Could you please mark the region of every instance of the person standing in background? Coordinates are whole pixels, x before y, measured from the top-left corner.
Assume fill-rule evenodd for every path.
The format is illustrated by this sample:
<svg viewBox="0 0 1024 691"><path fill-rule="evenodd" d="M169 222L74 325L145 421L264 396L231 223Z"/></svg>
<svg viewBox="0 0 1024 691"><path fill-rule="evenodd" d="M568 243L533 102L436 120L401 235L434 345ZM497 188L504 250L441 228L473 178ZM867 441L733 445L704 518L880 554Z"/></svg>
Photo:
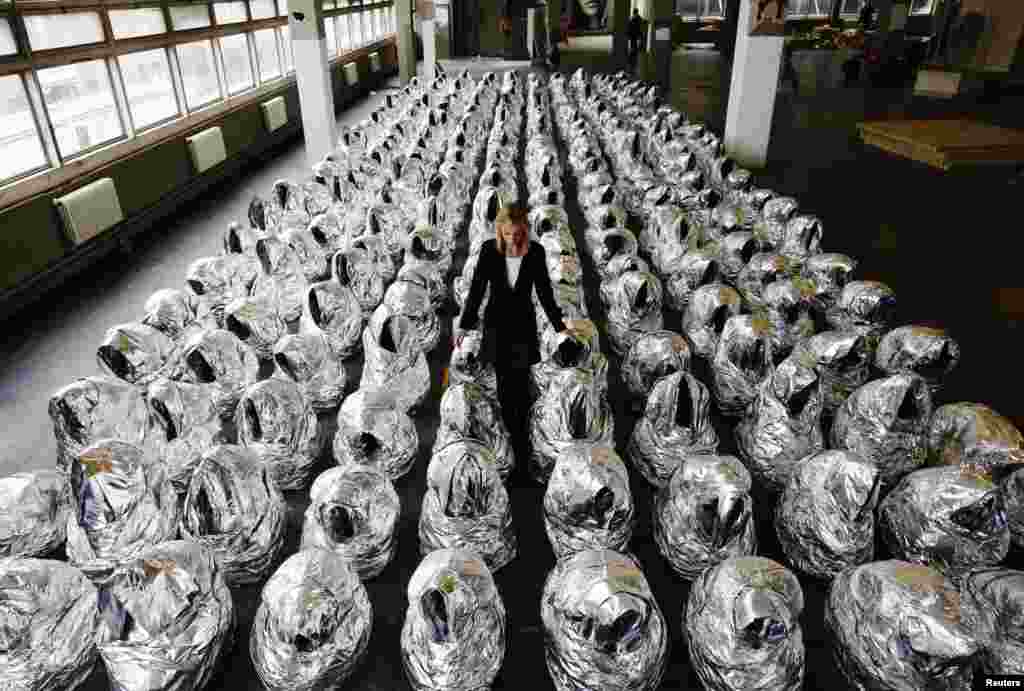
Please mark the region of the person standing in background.
<svg viewBox="0 0 1024 691"><path fill-rule="evenodd" d="M641 49L644 31L644 21L640 14L638 9L634 9L628 25L629 49L630 62L635 67Z"/></svg>

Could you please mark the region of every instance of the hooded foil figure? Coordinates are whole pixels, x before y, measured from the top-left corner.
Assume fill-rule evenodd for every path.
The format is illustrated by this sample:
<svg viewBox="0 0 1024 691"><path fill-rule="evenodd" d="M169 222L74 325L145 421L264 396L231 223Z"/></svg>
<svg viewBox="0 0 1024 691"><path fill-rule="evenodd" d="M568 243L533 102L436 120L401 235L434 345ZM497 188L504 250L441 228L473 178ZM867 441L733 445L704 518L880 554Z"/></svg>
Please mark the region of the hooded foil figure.
<svg viewBox="0 0 1024 691"><path fill-rule="evenodd" d="M74 463L82 450L102 439L117 439L141 446L146 442L148 427L148 413L143 389L114 378L95 376L79 379L64 387L51 396L48 406L49 415L53 424L57 448L57 469L66 473Z"/></svg>
<svg viewBox="0 0 1024 691"><path fill-rule="evenodd" d="M762 296L765 308L757 314L769 322L772 328L773 356L777 358L787 356L801 339L810 338L815 332L815 325L811 310L811 298L813 294L808 285L800 285L803 281L783 280L771 284L766 287Z"/></svg>
<svg viewBox="0 0 1024 691"><path fill-rule="evenodd" d="M133 322L115 326L108 330L97 350L97 361L103 374L118 378L135 385L145 386L159 376L176 376L180 364L178 345L167 335L155 328L140 322Z"/></svg>
<svg viewBox="0 0 1024 691"><path fill-rule="evenodd" d="M1024 675L1024 640L1022 640L1020 623L1024 614L1024 572L1008 569L993 568L973 571L964 581L961 587L964 594L981 617L979 637L983 646L979 658L981 670L990 675Z"/></svg>
<svg viewBox="0 0 1024 691"><path fill-rule="evenodd" d="M105 577L119 562L130 559L149 546L178 537L179 506L175 492L162 465L150 458L140 446L108 439L99 441L80 452L70 469L70 481L74 508L67 520L67 554L69 562L94 579Z"/></svg>
<svg viewBox="0 0 1024 691"><path fill-rule="evenodd" d="M577 553L559 560L545 582L541 605L541 614L545 632L546 659L548 670L557 691L577 691L581 689L614 689L618 691L652 691L658 687L663 677L668 649L668 631L663 615L640 567L631 557L609 550L592 550Z"/></svg>
<svg viewBox="0 0 1024 691"><path fill-rule="evenodd" d="M710 396L706 387L695 377L684 371L679 371L661 379L656 383L647 399L644 414L635 424L628 446L629 457L635 468L655 487L665 487L678 466L689 456L715 453L718 448L718 437L711 423L710 412Z"/></svg>
<svg viewBox="0 0 1024 691"><path fill-rule="evenodd" d="M119 567L99 591L99 610L102 623L98 646L112 690L134 691L157 689L199 691L207 685L219 662L232 646L236 621L232 596L224 578L220 563L211 551L196 542L174 540L149 547Z"/></svg>
<svg viewBox="0 0 1024 691"><path fill-rule="evenodd" d="M834 305L850 280L857 266L858 262L847 255L835 253L821 253L809 257L803 261L801 273L804 279L810 282L814 289L813 303L816 309L823 314L827 313Z"/></svg>
<svg viewBox="0 0 1024 691"><path fill-rule="evenodd" d="M956 367L960 358L960 347L945 331L921 326L904 326L892 330L883 336L876 351L875 366L885 374L914 373L924 378L933 392L937 391L946 375Z"/></svg>
<svg viewBox="0 0 1024 691"><path fill-rule="evenodd" d="M694 455L681 458L674 473L656 495L654 507L654 536L660 551L679 575L688 580L696 578L702 571L731 557L754 554L757 550L750 476L739 460L732 456Z"/></svg>
<svg viewBox="0 0 1024 691"><path fill-rule="evenodd" d="M784 239L781 245L777 247L778 251L793 263L799 264L819 252L823 230L821 221L817 217L806 215L799 215L792 219L786 226Z"/></svg>
<svg viewBox="0 0 1024 691"><path fill-rule="evenodd" d="M386 250L379 236L371 235L362 235L353 239L348 254L351 265L349 269L353 276L371 273L379 275L384 284L388 284L395 280L398 268L393 257ZM335 278L338 280L337 267L335 263ZM384 295L381 291L381 300Z"/></svg>
<svg viewBox="0 0 1024 691"><path fill-rule="evenodd" d="M798 691L803 687L805 650L799 619L804 607L804 598L799 581L788 569L773 561L755 555L730 558L707 570L692 586L684 614L684 629L693 666L705 689L716 691L745 691L749 689L769 689L783 691Z"/></svg>
<svg viewBox="0 0 1024 691"><path fill-rule="evenodd" d="M577 368L563 369L553 375L530 411L531 457L531 474L538 482L545 483L557 460L567 447L579 442L590 442L596 444L612 445L614 438L614 419L605 392L607 381L588 371Z"/></svg>
<svg viewBox="0 0 1024 691"><path fill-rule="evenodd" d="M509 497L500 477L493 454L482 442L466 439L454 442L434 452L427 470L427 490L424 496L419 523L420 552L424 556L437 549L466 549L480 555L492 571L497 571L516 557L517 541L513 527Z"/></svg>
<svg viewBox="0 0 1024 691"><path fill-rule="evenodd" d="M604 549L627 551L632 532L634 508L626 466L611 447L593 445L585 443L569 447L557 461L547 486L543 504L546 534L558 559L579 551Z"/></svg>
<svg viewBox="0 0 1024 691"><path fill-rule="evenodd" d="M99 603L96 587L77 569L59 561L26 557L0 557L0 619L3 629L0 662L6 689L40 691L72 691L82 686L90 676L98 659L96 641L100 632Z"/></svg>
<svg viewBox="0 0 1024 691"><path fill-rule="evenodd" d="M845 569L871 561L875 552L875 510L879 496L878 468L852 453L844 451L823 451L801 461L792 474L776 506L774 523L779 542L788 562L801 572L829 581Z"/></svg>
<svg viewBox="0 0 1024 691"><path fill-rule="evenodd" d="M440 406L440 421L434 446L435 451L455 441L470 439L484 443L492 453L503 481L507 480L514 468L515 460L509 433L503 418L496 398L474 383L461 383L450 386L443 395Z"/></svg>
<svg viewBox="0 0 1024 691"><path fill-rule="evenodd" d="M218 329L197 332L185 346L183 357L186 368L183 381L203 386L208 392L221 417L227 419L234 417L237 404L246 388L257 381L259 373L259 362L254 352L229 331Z"/></svg>
<svg viewBox="0 0 1024 691"><path fill-rule="evenodd" d="M288 332L286 324L279 314L276 305L266 294L235 299L225 307L225 329L233 334L262 360L272 359L274 344Z"/></svg>
<svg viewBox="0 0 1024 691"><path fill-rule="evenodd" d="M724 282L731 285L735 284L742 269L760 249L752 233L745 231L731 232L713 245L717 247L720 272Z"/></svg>
<svg viewBox="0 0 1024 691"><path fill-rule="evenodd" d="M272 691L289 691L339 688L363 660L371 637L373 615L372 606L365 587L347 560L335 553L317 548L303 550L285 560L263 587L249 642L249 649L254 667L264 687Z"/></svg>
<svg viewBox="0 0 1024 691"><path fill-rule="evenodd" d="M350 465L371 466L380 470L393 481L408 473L415 461L419 445L419 438L415 424L405 411L397 407L390 392L361 389L346 398L338 412L336 433L333 444L334 457L339 465L343 467Z"/></svg>
<svg viewBox="0 0 1024 691"><path fill-rule="evenodd" d="M816 334L796 345L791 357L808 367L813 367L818 375L822 398L823 413L831 415L844 403L851 393L870 380L870 353L866 337L855 330L842 331L827 331Z"/></svg>
<svg viewBox="0 0 1024 691"><path fill-rule="evenodd" d="M879 504L879 530L892 555L904 560L932 565L955 579L972 569L995 566L1005 558L1009 549L1010 537L1004 500L1000 489L990 480L966 467L943 467L918 470L906 476Z"/></svg>
<svg viewBox="0 0 1024 691"><path fill-rule="evenodd" d="M625 273L619 277L612 301L608 307L607 331L611 347L618 355L623 356L639 336L646 332L662 330L664 326L662 307L663 290L661 283L657 277L650 273L635 271Z"/></svg>
<svg viewBox="0 0 1024 691"><path fill-rule="evenodd" d="M301 549L319 548L327 550L345 559L362 580L369 580L378 576L393 558L397 547L395 533L401 509L399 497L390 480L381 471L369 466L333 467L320 475L314 482L310 491L310 503L306 511L302 534Z"/></svg>
<svg viewBox="0 0 1024 691"><path fill-rule="evenodd" d="M838 410L831 431L832 448L852 451L879 468L883 489L887 490L897 483L902 476L924 465L927 454L927 433L932 411L932 401L926 382L916 375L901 374L869 382L851 394Z"/></svg>
<svg viewBox="0 0 1024 691"><path fill-rule="evenodd" d="M712 374L712 391L720 412L727 417L738 417L745 411L746 407L756 399L761 384L770 373L772 358L772 345L770 339L770 324L749 315L739 315L727 319L711 364Z"/></svg>
<svg viewBox="0 0 1024 691"><path fill-rule="evenodd" d="M799 203L796 199L789 197L775 197L765 203L760 220L755 223L754 229L755 235L760 243L764 246L773 249L780 249L785 243L790 222L795 216L799 207Z"/></svg>
<svg viewBox="0 0 1024 691"><path fill-rule="evenodd" d="M998 480L1001 475L1024 467L1024 437L1012 422L984 404L962 402L949 404L939 407L931 418L928 434L928 464L939 466L971 466L990 479Z"/></svg>
<svg viewBox="0 0 1024 691"><path fill-rule="evenodd" d="M742 297L745 305L752 310L763 309L765 305L764 296L765 289L770 285L788 278L792 268L789 261L781 254L762 252L753 256L740 272L736 281L736 288Z"/></svg>
<svg viewBox="0 0 1024 691"><path fill-rule="evenodd" d="M65 543L67 524L71 511L71 493L67 475L57 470L40 470L33 472L23 472L0 478L0 558L8 557L45 558L57 553Z"/></svg>
<svg viewBox="0 0 1024 691"><path fill-rule="evenodd" d="M157 329L165 334L176 342L182 340L189 330L197 327L196 308L193 297L184 291L173 289L162 289L153 293L145 302L143 310L145 314L142 323Z"/></svg>
<svg viewBox="0 0 1024 691"><path fill-rule="evenodd" d="M282 378L272 378L257 383L248 388L239 403L235 420L240 443L254 453L259 460L268 466L274 481L281 490L299 490L308 486L322 449L322 441L318 430L316 414L296 383Z"/></svg>
<svg viewBox="0 0 1024 691"><path fill-rule="evenodd" d="M288 323L295 323L300 319L303 309L305 295L309 285L305 272L298 256L292 247L278 237L268 237L257 241L256 253L261 271L256 278L252 288L252 296L266 296L277 308L279 315Z"/></svg>
<svg viewBox="0 0 1024 691"><path fill-rule="evenodd" d="M707 249L698 249L688 250L681 246L675 253L664 252L660 255L667 265L661 273L665 285L666 305L673 310L685 314L696 291L702 286L719 283L721 279L716 253Z"/></svg>
<svg viewBox="0 0 1024 691"><path fill-rule="evenodd" d="M333 281L338 284L351 290L364 315L368 318L383 300L386 288L384 278L377 270L372 258L367 252L354 249L347 252L340 251L334 254L331 260Z"/></svg>
<svg viewBox="0 0 1024 691"><path fill-rule="evenodd" d="M833 581L825 607L825 625L834 638L835 661L854 688L893 691L966 691L971 688L974 662L980 647L973 630L977 620L970 603L962 599L954 584L937 571L925 566L895 560L875 562L844 570Z"/></svg>
<svg viewBox="0 0 1024 691"><path fill-rule="evenodd" d="M449 380L451 384L476 384L491 397L497 399L497 381L494 365L486 360L482 351L483 341L483 333L477 330L465 332L464 336L452 351L449 372Z"/></svg>
<svg viewBox="0 0 1024 691"><path fill-rule="evenodd" d="M331 348L327 336L318 330L303 333L286 335L274 346L274 360L280 375L294 382L299 388L305 400L315 412L333 411L341 404L347 385L347 372L344 365Z"/></svg>
<svg viewBox="0 0 1024 691"><path fill-rule="evenodd" d="M821 422L822 405L819 379L815 371L793 358L787 358L760 385L757 396L748 407L737 425L735 432L738 452L757 481L774 493L780 492L803 459L824 449L824 443Z"/></svg>
<svg viewBox="0 0 1024 691"><path fill-rule="evenodd" d="M186 273L185 283L194 297L197 319L208 327L223 325L223 309L233 299L249 295L260 271L260 265L255 257L241 254L232 254L221 256L200 258L192 263Z"/></svg>
<svg viewBox="0 0 1024 691"><path fill-rule="evenodd" d="M365 357L360 384L360 388L385 390L403 412L407 412L421 405L430 393L431 383L430 373L424 352L420 347L420 335L414 322L406 315L395 313L382 304L373 314L363 333L363 344Z"/></svg>
<svg viewBox="0 0 1024 691"><path fill-rule="evenodd" d="M326 337L335 358L342 360L349 360L358 354L362 345L361 338L365 322L365 314L361 305L353 290L335 279L310 285L306 293L302 316L300 322L300 332L307 333L319 331Z"/></svg>
<svg viewBox="0 0 1024 691"><path fill-rule="evenodd" d="M272 480L269 467L253 452L243 447L232 445L218 445L205 454L197 466L187 489L181 523L182 538L202 544L213 552L218 559L228 584L232 586L251 584L266 578L283 545L286 507L283 496Z"/></svg>
<svg viewBox="0 0 1024 691"><path fill-rule="evenodd" d="M623 360L621 366L621 376L632 396L645 398L660 379L678 372L689 371L691 357L689 345L683 336L671 331L657 331L645 334L635 341Z"/></svg>
<svg viewBox="0 0 1024 691"><path fill-rule="evenodd" d="M328 239L319 229L315 232L311 229L304 226L300 228L294 228L283 234L281 238L294 254L304 276L308 283L312 283L327 279L331 272Z"/></svg>
<svg viewBox="0 0 1024 691"><path fill-rule="evenodd" d="M216 444L226 441L226 431L208 388L199 385L159 378L147 388L146 397L149 408L150 426L149 445L164 464L169 478L178 494L185 495L193 470L202 456Z"/></svg>
<svg viewBox="0 0 1024 691"><path fill-rule="evenodd" d="M831 309L826 312L826 320L831 327L838 330L854 329L866 333L872 340L872 352L873 354L881 337L890 327L894 318L896 309L896 298L891 288L883 283L872 281L851 281L843 288Z"/></svg>
<svg viewBox="0 0 1024 691"><path fill-rule="evenodd" d="M740 314L742 303L740 295L733 288L721 283L712 283L701 286L694 290L682 318L682 330L693 347L694 354L709 361L714 357L726 325L731 318Z"/></svg>
<svg viewBox="0 0 1024 691"><path fill-rule="evenodd" d="M428 554L413 573L407 589L408 605L401 635L402 659L406 675L414 691L476 691L490 688L501 668L506 649L506 618L504 606L488 566L474 552L457 549L443 549Z"/></svg>

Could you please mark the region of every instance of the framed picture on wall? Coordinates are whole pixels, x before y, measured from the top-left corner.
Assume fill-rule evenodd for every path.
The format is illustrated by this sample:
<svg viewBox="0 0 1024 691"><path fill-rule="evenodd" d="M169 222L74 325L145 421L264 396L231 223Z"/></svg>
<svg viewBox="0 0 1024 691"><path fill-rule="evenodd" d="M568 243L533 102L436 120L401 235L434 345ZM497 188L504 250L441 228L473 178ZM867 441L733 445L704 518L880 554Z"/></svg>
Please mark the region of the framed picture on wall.
<svg viewBox="0 0 1024 691"><path fill-rule="evenodd" d="M749 35L754 36L785 36L785 21L787 0L751 0L751 19Z"/></svg>

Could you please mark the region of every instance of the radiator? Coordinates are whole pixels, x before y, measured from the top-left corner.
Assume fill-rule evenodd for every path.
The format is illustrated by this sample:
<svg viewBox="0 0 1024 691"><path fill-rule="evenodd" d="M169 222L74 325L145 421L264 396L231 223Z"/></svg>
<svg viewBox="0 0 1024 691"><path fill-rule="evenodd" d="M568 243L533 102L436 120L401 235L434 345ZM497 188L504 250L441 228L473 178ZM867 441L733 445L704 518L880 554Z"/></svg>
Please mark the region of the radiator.
<svg viewBox="0 0 1024 691"><path fill-rule="evenodd" d="M54 200L62 219L66 231L71 241L77 244L83 243L115 225L124 219L123 213L113 180L109 178L101 178Z"/></svg>
<svg viewBox="0 0 1024 691"><path fill-rule="evenodd" d="M203 173L226 159L226 151L220 126L213 126L185 139L193 165L196 173Z"/></svg>
<svg viewBox="0 0 1024 691"><path fill-rule="evenodd" d="M358 68L356 62L351 62L344 65L344 72L346 84L350 86L356 86L359 82Z"/></svg>
<svg viewBox="0 0 1024 691"><path fill-rule="evenodd" d="M260 104L263 115L265 125L268 132L273 132L286 124L288 119L287 114L286 102L281 95Z"/></svg>
<svg viewBox="0 0 1024 691"><path fill-rule="evenodd" d="M372 73L379 73L382 68L380 52L376 51L369 54L370 69Z"/></svg>

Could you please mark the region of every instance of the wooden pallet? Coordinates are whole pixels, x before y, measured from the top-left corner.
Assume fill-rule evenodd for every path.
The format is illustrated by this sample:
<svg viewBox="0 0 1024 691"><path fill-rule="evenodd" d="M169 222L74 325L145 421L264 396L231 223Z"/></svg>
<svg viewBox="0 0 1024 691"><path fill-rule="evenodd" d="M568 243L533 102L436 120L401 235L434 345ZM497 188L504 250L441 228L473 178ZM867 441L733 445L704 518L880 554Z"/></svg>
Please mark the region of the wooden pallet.
<svg viewBox="0 0 1024 691"><path fill-rule="evenodd" d="M858 124L858 129L865 143L897 155L924 163L947 171L954 166L989 164L1010 164L1024 162L1024 131L1006 129L968 120L903 120L899 121L866 122Z"/></svg>

